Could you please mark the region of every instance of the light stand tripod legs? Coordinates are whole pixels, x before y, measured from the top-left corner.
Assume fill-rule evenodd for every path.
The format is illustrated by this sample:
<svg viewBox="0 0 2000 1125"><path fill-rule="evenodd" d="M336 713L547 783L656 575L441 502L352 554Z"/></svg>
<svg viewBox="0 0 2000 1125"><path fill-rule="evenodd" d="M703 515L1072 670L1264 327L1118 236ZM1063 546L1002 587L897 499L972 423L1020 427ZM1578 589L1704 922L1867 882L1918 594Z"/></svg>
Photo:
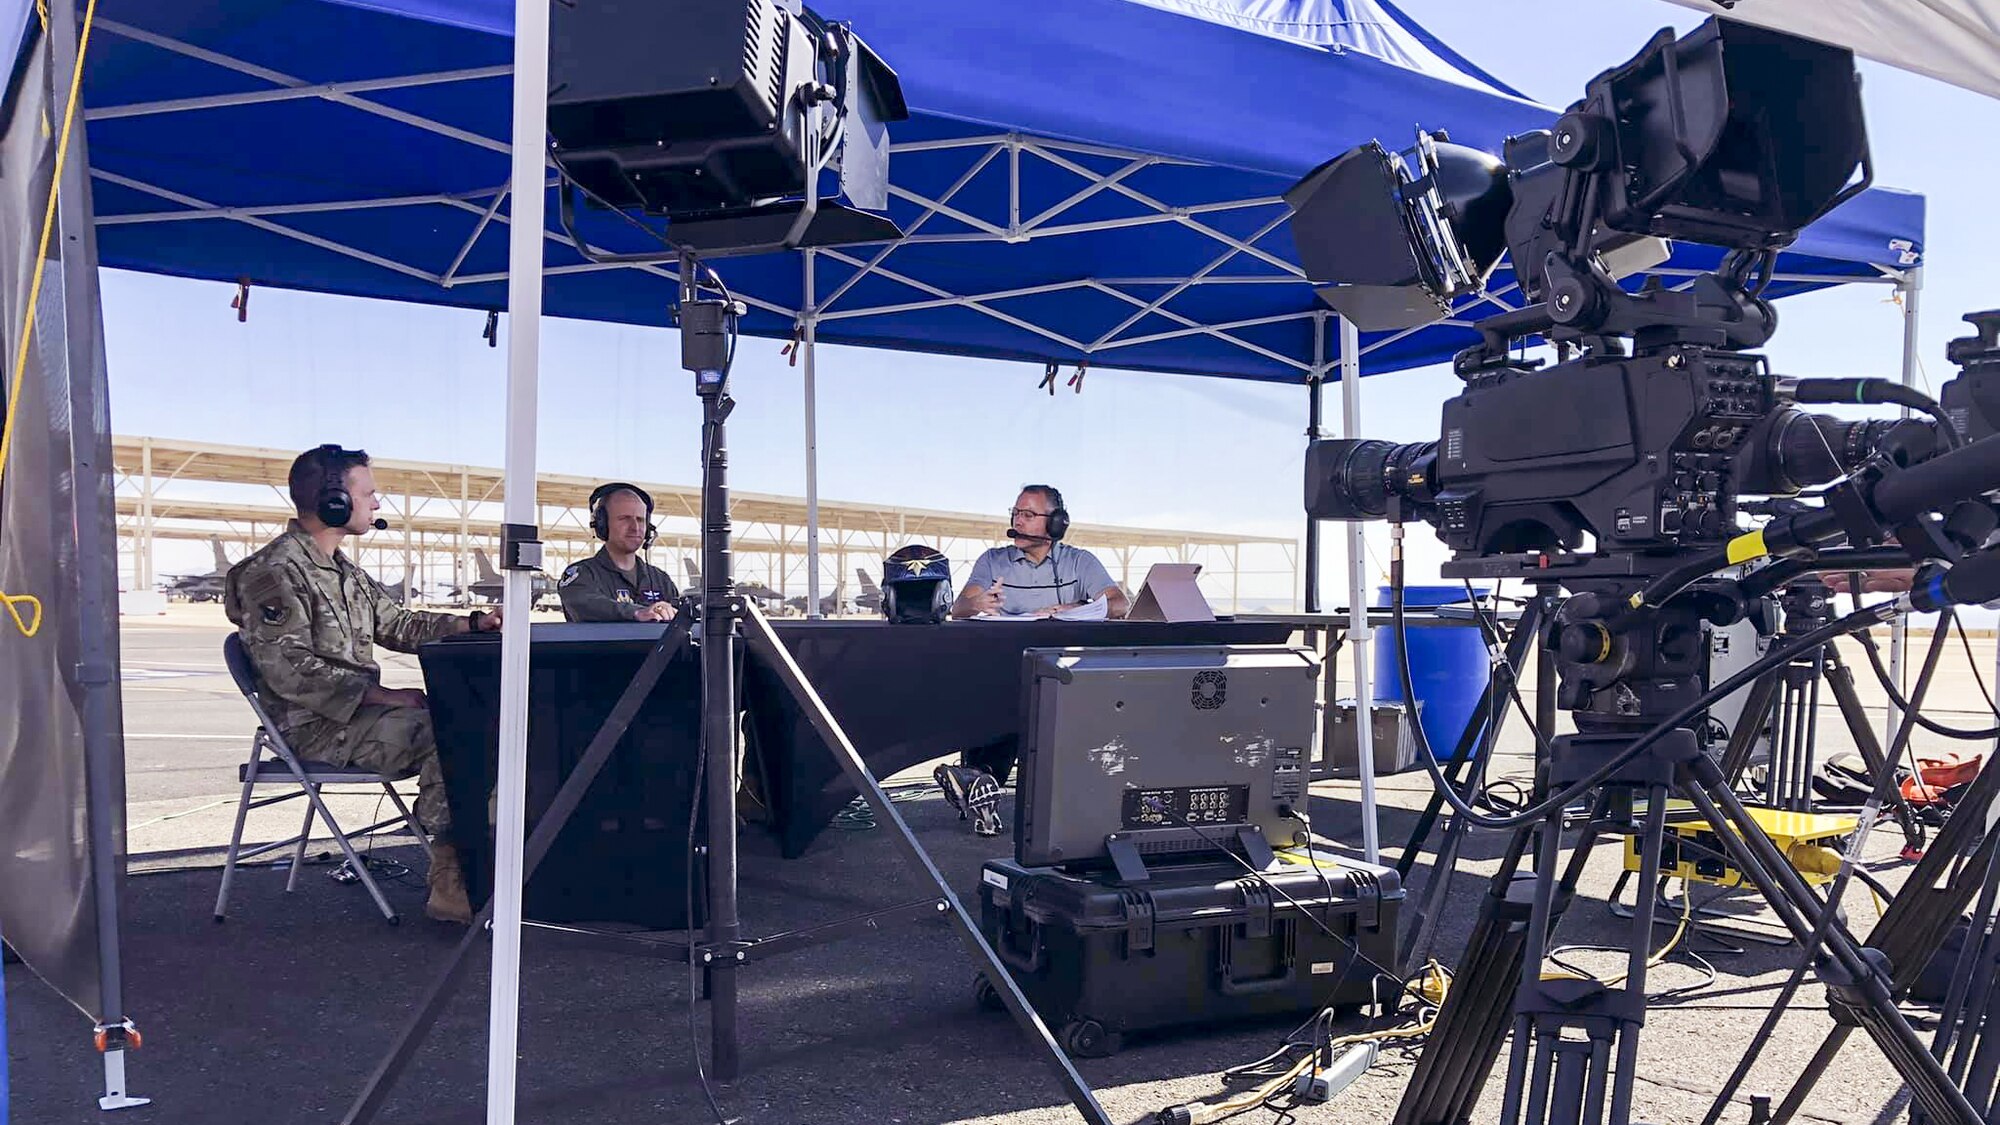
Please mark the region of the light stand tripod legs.
<svg viewBox="0 0 2000 1125"><path fill-rule="evenodd" d="M685 651L692 621L685 613L670 626L644 660L530 834L524 850L523 882L530 880L560 832L580 803L667 667ZM456 949L343 1118L342 1125L359 1125L372 1120L456 989L475 945L486 935L492 907L491 901L478 912Z"/></svg>
<svg viewBox="0 0 2000 1125"><path fill-rule="evenodd" d="M1057 1073L1073 1105L1093 1125L1109 1125L1109 1119L1088 1086L1058 1046L946 879L918 842L893 802L887 797L853 745L761 613L752 605L745 605L742 616L751 650L768 663L826 745L831 748L847 780L895 829L891 837L912 867L921 870L947 905L960 938L975 961L980 963L1005 1006L1036 1042L1045 1060Z"/></svg>
<svg viewBox="0 0 2000 1125"><path fill-rule="evenodd" d="M1514 630L1478 704L1470 715L1459 743L1458 756L1447 769L1447 780L1455 786L1469 774L1472 780L1480 778L1497 743L1518 678L1515 670L1522 666L1530 650L1544 651L1538 643L1551 598L1540 594L1530 602ZM1399 954L1399 964L1412 965L1429 950L1435 927L1442 912L1468 826L1462 817L1452 817L1437 851L1425 887ZM1402 850L1396 867L1406 881L1420 850L1445 802L1442 794L1433 794ZM1468 786L1468 795L1477 790Z"/></svg>

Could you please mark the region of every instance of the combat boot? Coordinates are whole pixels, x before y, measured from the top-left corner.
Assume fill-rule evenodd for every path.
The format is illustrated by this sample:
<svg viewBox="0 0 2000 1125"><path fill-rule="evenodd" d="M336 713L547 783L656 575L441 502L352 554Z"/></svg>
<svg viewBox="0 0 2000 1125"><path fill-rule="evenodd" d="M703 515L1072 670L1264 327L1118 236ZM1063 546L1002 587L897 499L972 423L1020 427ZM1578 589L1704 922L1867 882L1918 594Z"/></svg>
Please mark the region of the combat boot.
<svg viewBox="0 0 2000 1125"><path fill-rule="evenodd" d="M469 924L473 919L462 871L456 851L449 843L433 843L431 863L428 878L429 897L425 907L427 917L439 921Z"/></svg>

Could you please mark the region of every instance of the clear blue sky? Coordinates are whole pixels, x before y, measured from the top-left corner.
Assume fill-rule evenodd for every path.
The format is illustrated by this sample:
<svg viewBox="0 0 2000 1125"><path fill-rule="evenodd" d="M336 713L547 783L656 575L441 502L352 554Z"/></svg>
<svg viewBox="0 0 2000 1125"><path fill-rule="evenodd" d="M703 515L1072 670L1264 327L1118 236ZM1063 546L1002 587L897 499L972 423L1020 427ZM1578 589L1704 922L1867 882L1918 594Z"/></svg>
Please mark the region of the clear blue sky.
<svg viewBox="0 0 2000 1125"><path fill-rule="evenodd" d="M1077 520L1297 535L1306 391L1237 382L1092 370L1082 394L1038 392L1039 367L826 347L819 361L819 466L822 497L994 512L997 527L1020 482L1043 479L1062 486ZM501 463L505 348L487 348L481 313L257 290L247 325L235 322L229 286L111 273L103 281L115 428L122 432L293 449L333 440L391 457L496 465ZM2000 242L1989 208L1997 168L1988 138L2000 135L2000 104L1929 80L1864 63L1866 102L1878 183L1920 190L1929 197L1922 353L1933 388L1950 375L1942 354L1964 311L2000 306L1989 272ZM691 483L696 480L696 410L671 332L553 320L544 328L540 468L546 471ZM1565 105L1592 75L1631 56L1659 26L1694 27L1695 13L1652 0L1399 0L1406 11L1464 54L1541 102ZM1884 286L1857 286L1783 301L1780 332L1769 351L1778 370L1797 375L1896 375L1900 357L1900 314ZM751 340L738 357L732 435L733 484L746 491L804 492L801 374L778 355L779 342ZM1436 437L1437 405L1458 386L1447 370L1431 369L1366 381L1363 431L1396 441ZM161 571L207 562L205 547L183 559L162 546ZM1282 580L1271 578L1246 600L1286 601Z"/></svg>

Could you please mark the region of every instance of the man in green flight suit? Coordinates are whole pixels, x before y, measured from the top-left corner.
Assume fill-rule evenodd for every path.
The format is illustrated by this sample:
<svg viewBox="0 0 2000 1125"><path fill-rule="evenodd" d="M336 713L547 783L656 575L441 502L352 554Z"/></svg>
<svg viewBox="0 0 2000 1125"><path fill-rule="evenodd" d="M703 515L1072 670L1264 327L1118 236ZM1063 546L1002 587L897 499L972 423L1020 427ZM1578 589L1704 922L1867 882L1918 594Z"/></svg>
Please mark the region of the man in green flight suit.
<svg viewBox="0 0 2000 1125"><path fill-rule="evenodd" d="M466 616L408 610L338 550L343 538L372 530L379 503L367 453L327 444L300 455L291 466L287 485L298 515L285 533L228 571L223 603L257 672L261 690L283 735L301 758L337 766L364 766L390 775L418 770L417 817L434 838L426 914L437 920L470 922L471 912L456 851L443 837L450 820L424 691L383 688L373 646L409 653L427 641L471 630L498 630L503 616L498 607Z"/></svg>
<svg viewBox="0 0 2000 1125"><path fill-rule="evenodd" d="M594 489L589 498L592 532L604 545L596 554L565 569L557 587L566 619L575 622L649 621L666 622L674 619L679 591L666 573L650 565L640 555L653 541L652 498L644 490L626 482L611 482Z"/></svg>

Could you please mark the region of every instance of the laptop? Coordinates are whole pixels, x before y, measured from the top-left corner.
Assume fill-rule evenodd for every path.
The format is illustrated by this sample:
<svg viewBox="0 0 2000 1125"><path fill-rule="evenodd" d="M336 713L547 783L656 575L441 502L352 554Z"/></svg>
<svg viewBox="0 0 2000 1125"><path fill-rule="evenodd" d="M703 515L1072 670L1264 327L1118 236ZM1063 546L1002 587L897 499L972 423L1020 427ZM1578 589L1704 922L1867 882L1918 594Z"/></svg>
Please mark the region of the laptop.
<svg viewBox="0 0 2000 1125"><path fill-rule="evenodd" d="M1169 622L1206 622L1215 620L1215 616L1196 582L1202 566L1192 563L1159 563L1151 566L1138 596L1127 616L1127 620Z"/></svg>

